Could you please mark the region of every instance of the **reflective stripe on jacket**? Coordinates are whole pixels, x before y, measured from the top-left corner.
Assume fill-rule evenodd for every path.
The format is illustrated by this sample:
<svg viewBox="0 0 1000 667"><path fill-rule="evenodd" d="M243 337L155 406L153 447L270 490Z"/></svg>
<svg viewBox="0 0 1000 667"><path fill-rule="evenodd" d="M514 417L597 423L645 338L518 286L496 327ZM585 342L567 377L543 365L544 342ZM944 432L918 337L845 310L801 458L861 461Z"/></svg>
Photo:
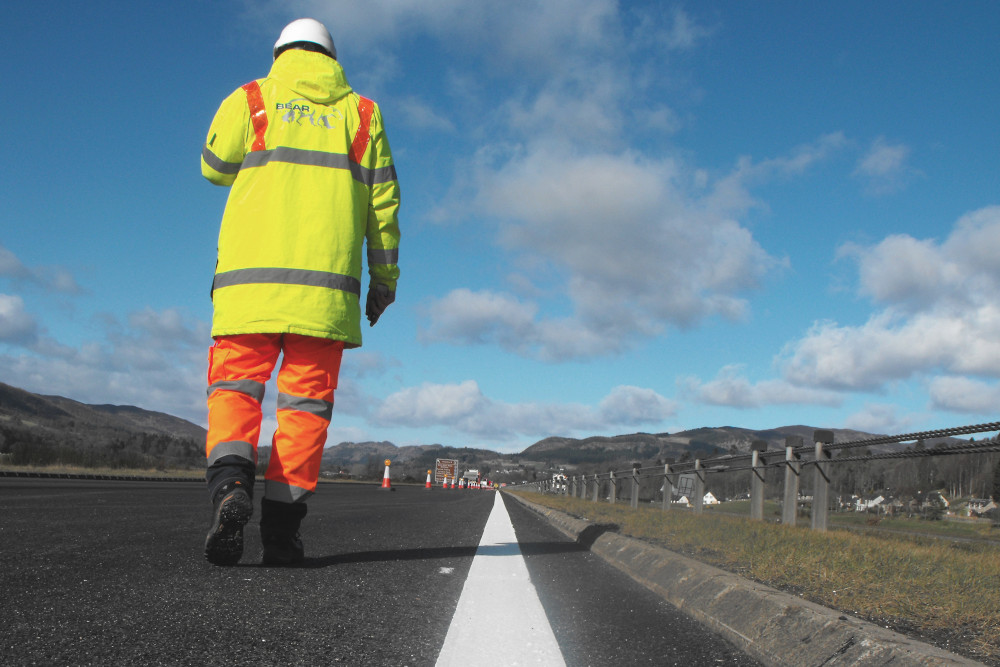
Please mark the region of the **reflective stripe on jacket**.
<svg viewBox="0 0 1000 667"><path fill-rule="evenodd" d="M275 61L268 76L234 91L221 105L211 125L202 154L202 174L213 183L232 186L220 228L216 274L213 285L213 336L253 333L292 333L344 341L347 348L361 345L360 304L363 244L367 240L367 260L370 280L396 290L399 234L398 224L399 188L378 105L353 92L339 63L323 54L289 49Z"/></svg>

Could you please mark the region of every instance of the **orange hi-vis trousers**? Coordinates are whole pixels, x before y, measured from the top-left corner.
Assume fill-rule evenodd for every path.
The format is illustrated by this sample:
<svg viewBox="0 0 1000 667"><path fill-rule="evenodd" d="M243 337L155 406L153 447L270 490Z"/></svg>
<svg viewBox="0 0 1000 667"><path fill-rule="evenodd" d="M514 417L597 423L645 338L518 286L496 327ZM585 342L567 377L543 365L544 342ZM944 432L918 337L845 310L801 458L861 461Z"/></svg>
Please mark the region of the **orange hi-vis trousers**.
<svg viewBox="0 0 1000 667"><path fill-rule="evenodd" d="M277 428L273 437L270 459L265 475L265 499L288 503L304 501L315 491L324 447L331 418L344 345L342 341L290 334L246 334L218 337L209 353L208 386L208 431L206 449L209 469L236 465L236 469L254 470L262 418L261 405L267 383L280 355L282 360L277 379Z"/></svg>

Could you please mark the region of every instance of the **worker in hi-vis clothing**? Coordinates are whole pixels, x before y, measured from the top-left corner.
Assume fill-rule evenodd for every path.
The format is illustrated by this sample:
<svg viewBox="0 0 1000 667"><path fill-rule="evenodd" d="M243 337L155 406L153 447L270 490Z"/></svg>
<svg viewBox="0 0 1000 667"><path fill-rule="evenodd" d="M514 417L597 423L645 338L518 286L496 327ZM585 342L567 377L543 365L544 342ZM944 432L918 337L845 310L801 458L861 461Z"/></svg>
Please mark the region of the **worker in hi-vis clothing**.
<svg viewBox="0 0 1000 667"><path fill-rule="evenodd" d="M260 525L264 564L291 565L305 558L299 528L307 510L306 499L315 491L344 349L362 345L360 305L363 243L367 242L368 287L365 314L372 326L396 296L399 231L397 219L400 197L395 170L378 105L353 91L339 62L330 32L315 19L299 19L286 26L275 44L273 65L267 77L243 85L223 101L211 124L202 153L202 174L214 184L231 186L218 239L218 260L212 288L214 311L208 369L207 482L214 513L205 548L206 559L217 565L233 565L243 556L243 529L253 514L253 490L265 385L281 356L277 379L277 427L265 476Z"/></svg>

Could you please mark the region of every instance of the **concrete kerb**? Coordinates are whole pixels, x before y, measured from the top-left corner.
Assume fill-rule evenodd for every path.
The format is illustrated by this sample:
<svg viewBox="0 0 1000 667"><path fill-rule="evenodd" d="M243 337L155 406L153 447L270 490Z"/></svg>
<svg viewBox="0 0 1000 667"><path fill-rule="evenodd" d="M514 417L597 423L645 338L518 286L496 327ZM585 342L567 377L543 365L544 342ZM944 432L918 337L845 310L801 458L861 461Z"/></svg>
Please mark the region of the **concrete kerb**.
<svg viewBox="0 0 1000 667"><path fill-rule="evenodd" d="M589 547L591 551L693 618L709 627L766 665L776 667L909 665L930 667L982 664L859 619L845 616L838 612L636 539L620 535L604 527L531 502L517 494L507 494L544 517L556 528L569 537Z"/></svg>

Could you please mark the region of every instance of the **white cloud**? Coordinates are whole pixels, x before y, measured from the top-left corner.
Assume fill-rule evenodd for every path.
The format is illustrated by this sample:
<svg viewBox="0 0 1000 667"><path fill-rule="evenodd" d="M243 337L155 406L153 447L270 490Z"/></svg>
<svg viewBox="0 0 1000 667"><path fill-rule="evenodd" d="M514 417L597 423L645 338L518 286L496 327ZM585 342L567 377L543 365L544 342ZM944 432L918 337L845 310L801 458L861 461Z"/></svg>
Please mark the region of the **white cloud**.
<svg viewBox="0 0 1000 667"><path fill-rule="evenodd" d="M646 123L650 128L661 131L668 134L674 134L680 130L682 126L682 121L676 112L672 109L663 105L658 105L649 110L644 119Z"/></svg>
<svg viewBox="0 0 1000 667"><path fill-rule="evenodd" d="M101 342L89 342L74 348L43 337L33 340L27 352L0 354L0 367L4 368L4 382L34 392L60 395L93 404L105 403L133 405L182 417L197 423L205 423L206 356L211 343L207 323L188 321L176 311L168 310L160 312L148 309L131 315L127 324L120 324L109 318L104 321L106 330Z"/></svg>
<svg viewBox="0 0 1000 667"><path fill-rule="evenodd" d="M435 109L429 104L413 96L409 96L400 101L400 107L404 112L399 121L419 130L430 130L450 133L455 130L455 126L451 119L446 116L447 109Z"/></svg>
<svg viewBox="0 0 1000 667"><path fill-rule="evenodd" d="M426 310L432 325L423 334L427 340L438 340L454 338L469 342L497 342L505 347L516 346L529 335L537 309L533 306L521 303L511 295L485 291L474 292L466 288L451 290L446 296L431 303Z"/></svg>
<svg viewBox="0 0 1000 667"><path fill-rule="evenodd" d="M910 177L918 173L907 164L912 150L904 144L891 144L883 137L878 137L872 144L868 151L859 161L853 174L866 182L868 191L872 194L887 194L898 190L905 186Z"/></svg>
<svg viewBox="0 0 1000 667"><path fill-rule="evenodd" d="M931 240L919 240L907 235L893 235L871 248L865 248L852 244L845 244L839 251L840 256L854 258L858 263L860 291L877 302L903 307L923 308L948 296L961 294L962 268L941 256L940 248Z"/></svg>
<svg viewBox="0 0 1000 667"><path fill-rule="evenodd" d="M1000 402L1000 386L964 377L945 376L935 378L930 382L929 393L933 408L962 413L995 416Z"/></svg>
<svg viewBox="0 0 1000 667"><path fill-rule="evenodd" d="M612 424L633 425L655 423L663 421L676 415L678 407L676 403L660 395L652 389L643 388L632 386L617 386L599 403L599 410L602 420Z"/></svg>
<svg viewBox="0 0 1000 667"><path fill-rule="evenodd" d="M903 167L910 152L909 148L901 144L889 145L883 137L879 137L873 143L869 151L858 163L857 172L872 176L884 177L898 173Z"/></svg>
<svg viewBox="0 0 1000 667"><path fill-rule="evenodd" d="M7 278L18 284L29 284L49 291L67 294L78 294L83 292L70 272L59 266L46 266L28 267L10 250L0 244L0 278Z"/></svg>
<svg viewBox="0 0 1000 667"><path fill-rule="evenodd" d="M434 339L464 342L498 342L506 348L543 359L555 360L613 353L629 348L637 339L661 334L668 326L693 326L711 315L739 321L748 311L744 295L758 288L766 275L787 266L787 262L769 255L735 217L749 206L746 184L781 174L797 173L838 146L838 138L821 138L814 146L797 148L791 155L754 164L746 160L702 197L692 183L693 173L672 158L649 159L633 153L587 155L540 148L493 164L491 152L478 166L470 204L451 209L473 209L498 220L500 241L519 263L529 263L541 275L562 277L565 298L572 304L572 315L556 322L543 316L550 309L491 292L454 291L427 309L431 320L427 330Z"/></svg>
<svg viewBox="0 0 1000 667"><path fill-rule="evenodd" d="M343 58L361 60L356 54L371 51L387 41L396 42L420 34L430 34L455 48L469 50L497 65L518 69L529 63L538 71L554 65L569 52L610 49L609 38L617 29L617 3L613 0L566 0L556 3L537 0L514 0L504 3L470 3L463 0L440 0L430 3L411 0L371 0L361 3L333 0L297 0L289 2L247 2L248 18L259 24L266 24L277 34L285 17L293 13L317 18L328 26ZM688 25L687 32L694 32L696 26Z"/></svg>
<svg viewBox="0 0 1000 667"><path fill-rule="evenodd" d="M27 279L30 275L29 271L13 252L1 245L0 246L0 277Z"/></svg>
<svg viewBox="0 0 1000 667"><path fill-rule="evenodd" d="M674 403L650 390L636 387L616 387L595 407L576 404L508 403L493 400L483 394L475 381L469 380L456 384L427 384L402 390L386 398L375 415L375 421L384 425L418 427L443 426L467 435L492 440L501 440L524 436L541 436L555 433L568 434L580 432L592 433L625 426L632 427L645 424L654 425L674 415L676 408Z"/></svg>
<svg viewBox="0 0 1000 667"><path fill-rule="evenodd" d="M344 355L342 362L340 377L362 378L372 376L381 376L391 368L399 367L402 363L397 359L391 358L379 351L371 351L360 348Z"/></svg>
<svg viewBox="0 0 1000 667"><path fill-rule="evenodd" d="M205 419L205 378L204 349L201 355L201 364L196 365L188 355L183 358L159 358L159 364L134 364L132 359L115 358L113 351L90 347L80 350L70 358L65 358L0 355L0 365L5 368L5 382L33 392L60 395L91 404L111 404L132 405L170 414L204 425Z"/></svg>
<svg viewBox="0 0 1000 667"><path fill-rule="evenodd" d="M678 50L690 50L701 40L711 34L712 31L693 22L690 16L681 7L674 7L672 11L672 23L666 30L661 32L662 41L668 48Z"/></svg>
<svg viewBox="0 0 1000 667"><path fill-rule="evenodd" d="M488 402L475 381L468 380L458 384L445 385L428 383L420 386L404 389L387 397L378 411L378 417L385 422L411 425L446 424L455 424L463 420L467 420L483 409Z"/></svg>
<svg viewBox="0 0 1000 667"><path fill-rule="evenodd" d="M180 347L197 347L210 340L210 331L207 323L194 320L177 309L169 308L162 311L156 311L148 307L141 311L131 313L128 317L129 328L152 342L159 349L176 349Z"/></svg>
<svg viewBox="0 0 1000 667"><path fill-rule="evenodd" d="M334 35L378 44L404 36L461 54L447 80L460 80L468 62L474 62L482 78L511 73L517 77L502 96L493 96L487 86L462 95L462 102L484 112L476 116L472 135L484 138L468 164L457 166L458 182L438 212L468 219L470 210L498 224L498 239L519 266L532 261L546 274L558 275L561 305L570 302L569 316L549 317L550 301L524 302L500 291L454 290L426 308L431 319L423 331L424 339L491 343L538 359L559 360L618 353L639 338L660 335L668 326L692 326L713 315L737 321L747 315L746 295L785 261L770 256L737 217L752 203L745 188L773 177L798 174L844 141L839 133L797 148L788 155L761 161L745 159L707 194L695 182L694 170L645 140L642 152L633 148L635 127L676 131L678 119L662 96L665 57L671 52L693 49L711 32L681 8L644 10L623 7L613 0L516 0L505 4L376 0L363 6L312 1L284 5L329 22ZM427 113L430 106L410 97L407 105ZM440 114L428 112L421 121L441 125ZM250 3L260 11L269 12L261 3Z"/></svg>
<svg viewBox="0 0 1000 667"><path fill-rule="evenodd" d="M912 417L905 416L901 417L897 415L897 409L894 405L878 404L866 404L862 410L848 417L844 423L844 428L875 434L895 434L909 432L916 420Z"/></svg>
<svg viewBox="0 0 1000 667"><path fill-rule="evenodd" d="M742 366L735 365L722 368L714 380L703 383L696 378L690 378L681 383L685 388L697 401L709 404L739 408L758 408L773 405L782 405L795 404L837 406L842 403L842 397L831 391L793 385L784 380L778 379L752 383L741 374Z"/></svg>
<svg viewBox="0 0 1000 667"><path fill-rule="evenodd" d="M943 371L1000 376L1000 309L989 303L968 311L935 311L902 318L891 312L876 313L862 326L840 326L832 322L816 324L804 338L789 345L783 353L782 365L786 379L798 384L822 388L853 389L877 389L888 382L907 379L919 373Z"/></svg>
<svg viewBox="0 0 1000 667"><path fill-rule="evenodd" d="M872 248L850 247L848 254L858 261L861 292L874 298L883 307L860 326L843 326L833 322L816 323L802 339L788 344L780 357L785 378L796 384L820 388L877 389L891 381L907 379L921 373L976 374L1000 378L1000 305L995 297L1000 289L1000 269L993 260L1000 252L1000 207L989 207L962 217L944 242L919 241L907 236L893 236Z"/></svg>
<svg viewBox="0 0 1000 667"><path fill-rule="evenodd" d="M703 171L695 171L699 190L710 187L711 191L697 203L716 215L735 216L760 205L750 193L750 188L778 179L792 178L801 175L814 165L827 159L848 144L847 139L841 131L820 136L815 141L799 145L790 150L787 154L755 161L749 156L740 156L731 172L711 183Z"/></svg>
<svg viewBox="0 0 1000 667"><path fill-rule="evenodd" d="M534 319L539 306L533 303L523 303L511 294L501 294L486 290L474 292L461 287L434 301L426 308L429 324L418 333L423 342L446 341L467 344L495 344L510 352L547 361L556 361L604 354L615 345L605 337L568 319Z"/></svg>
<svg viewBox="0 0 1000 667"><path fill-rule="evenodd" d="M937 305L967 307L990 301L1000 287L1000 264L996 260L1000 245L1000 206L991 206L969 213L958 220L947 239L942 242L931 239L918 240L908 235L892 235L870 249L850 243L841 248L840 254L855 259L859 267L860 291L880 303L900 308L919 309Z"/></svg>
<svg viewBox="0 0 1000 667"><path fill-rule="evenodd" d="M828 158L847 144L847 139L841 131L820 136L816 141L799 145L792 150L787 155L766 159L756 163L746 157L740 159L734 177L750 183L768 180L776 176L795 176L803 173L815 164Z"/></svg>
<svg viewBox="0 0 1000 667"><path fill-rule="evenodd" d="M23 299L15 295L0 294L0 342L22 345L27 345L36 341L38 336L38 324L34 317L25 310Z"/></svg>
<svg viewBox="0 0 1000 667"><path fill-rule="evenodd" d="M338 381L338 386L335 392L335 415L356 416L354 417L366 418L371 414L377 402L365 393L363 384L348 374L342 365L341 374ZM345 360L349 359L354 354L344 355Z"/></svg>
<svg viewBox="0 0 1000 667"><path fill-rule="evenodd" d="M245 22L265 35L277 34L285 20L294 15L317 17L329 26L345 66L366 82L397 76L405 69L395 63L395 55L383 45L404 43L408 49L441 49L452 63L440 80L472 84L456 95L479 109L468 132L496 138L514 127L540 135L570 134L586 143L611 142L634 122L671 131L677 118L660 103L651 119L644 99L645 91L660 91L669 55L694 48L711 32L682 9L636 9L612 0L514 0L503 3L470 3L459 0L443 0L431 3L394 0L374 0L364 3L321 0L274 2L246 1ZM490 99L490 77L504 75L502 98ZM363 55L372 51L381 54L374 62ZM428 109L428 103L412 105L417 111ZM433 114L427 118L439 123L441 114ZM434 95L431 86L424 94ZM475 67L474 77L466 73Z"/></svg>

